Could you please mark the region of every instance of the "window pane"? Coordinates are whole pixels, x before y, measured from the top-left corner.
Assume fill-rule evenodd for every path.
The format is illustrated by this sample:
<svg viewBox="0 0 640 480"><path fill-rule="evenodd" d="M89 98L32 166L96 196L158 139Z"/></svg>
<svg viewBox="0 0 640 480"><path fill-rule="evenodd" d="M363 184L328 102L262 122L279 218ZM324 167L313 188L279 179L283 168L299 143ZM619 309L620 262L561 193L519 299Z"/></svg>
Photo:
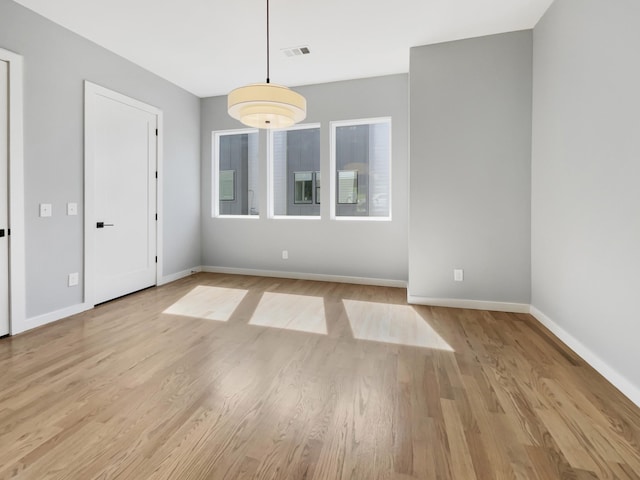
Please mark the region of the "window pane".
<svg viewBox="0 0 640 480"><path fill-rule="evenodd" d="M272 132L273 188L273 214L285 216L319 216L320 212L319 197L319 177L316 172L320 170L320 127L313 126Z"/></svg>
<svg viewBox="0 0 640 480"><path fill-rule="evenodd" d="M235 170L221 170L220 175L219 192L221 201L231 201L235 200Z"/></svg>
<svg viewBox="0 0 640 480"><path fill-rule="evenodd" d="M299 204L309 204L313 202L312 196L313 186L313 176L312 172L294 172L294 179L295 184L294 189L294 203Z"/></svg>
<svg viewBox="0 0 640 480"><path fill-rule="evenodd" d="M357 171L338 171L338 204L354 204L358 202L357 176L358 178Z"/></svg>
<svg viewBox="0 0 640 480"><path fill-rule="evenodd" d="M346 125L338 125L334 127L336 180L337 184L336 193L336 216L353 216L386 217L390 216L389 200L390 196L390 120L382 121L377 120L370 123L364 122L360 124Z"/></svg>
<svg viewBox="0 0 640 480"><path fill-rule="evenodd" d="M213 201L218 203L218 215L258 215L258 134L256 130L239 133L221 133L217 135L218 150L214 153L217 157L218 171L213 173L218 179L218 198Z"/></svg>

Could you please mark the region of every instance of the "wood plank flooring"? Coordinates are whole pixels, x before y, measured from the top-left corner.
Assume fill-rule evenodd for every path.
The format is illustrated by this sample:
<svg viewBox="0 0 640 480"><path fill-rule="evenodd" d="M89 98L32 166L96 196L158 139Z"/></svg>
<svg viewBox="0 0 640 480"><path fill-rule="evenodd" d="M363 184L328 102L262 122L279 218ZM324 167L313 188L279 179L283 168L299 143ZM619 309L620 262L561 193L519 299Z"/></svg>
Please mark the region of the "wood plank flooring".
<svg viewBox="0 0 640 480"><path fill-rule="evenodd" d="M24 334L0 340L0 479L34 480L161 479L200 480L252 479L363 480L453 479L457 480L522 479L640 479L640 410L528 315L427 307L406 305L406 290L342 284L199 273L166 286L150 289Z"/></svg>

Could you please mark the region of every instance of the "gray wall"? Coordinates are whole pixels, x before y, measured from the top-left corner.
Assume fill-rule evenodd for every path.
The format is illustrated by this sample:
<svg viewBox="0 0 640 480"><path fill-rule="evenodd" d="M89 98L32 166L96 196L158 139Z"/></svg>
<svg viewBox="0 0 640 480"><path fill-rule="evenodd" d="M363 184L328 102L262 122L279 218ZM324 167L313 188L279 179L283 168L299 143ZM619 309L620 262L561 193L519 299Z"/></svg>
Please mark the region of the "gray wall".
<svg viewBox="0 0 640 480"><path fill-rule="evenodd" d="M413 48L410 59L410 152L409 294L418 297L523 303L528 304L530 299L530 193L532 32L525 31ZM453 282L453 268L464 268L464 282Z"/></svg>
<svg viewBox="0 0 640 480"><path fill-rule="evenodd" d="M165 276L200 264L199 125L199 99L168 82L8 0L0 0L0 46L24 56L25 68L25 191L27 316L31 317L84 302L82 286L67 288L67 274L80 271L82 284L83 260L83 155L84 79L88 80L161 108L164 113L164 210L163 255ZM53 218L38 218L38 203L53 203ZM66 217L66 202L77 201L80 206L78 217Z"/></svg>
<svg viewBox="0 0 640 480"><path fill-rule="evenodd" d="M323 179L329 179L329 121L392 116L393 220L389 222L377 221L331 221L328 214L329 188L322 188L322 217L319 221L291 218L274 220L266 218L266 172L262 161L260 173L261 199L260 219L211 218L211 132L217 130L236 129L242 126L229 117L226 110L226 97L205 98L202 103L202 174L203 264L209 266L240 268L401 280L407 280L407 257L408 79L406 74L333 83L295 88L307 98L309 115L304 123L321 123L321 170ZM289 252L289 260L281 260L281 252L286 248Z"/></svg>
<svg viewBox="0 0 640 480"><path fill-rule="evenodd" d="M638 297L640 290L640 94L640 65L638 61L640 4L637 0L562 0L554 3L534 30L534 82L532 186L532 304L634 385L636 391L640 391L640 365Z"/></svg>

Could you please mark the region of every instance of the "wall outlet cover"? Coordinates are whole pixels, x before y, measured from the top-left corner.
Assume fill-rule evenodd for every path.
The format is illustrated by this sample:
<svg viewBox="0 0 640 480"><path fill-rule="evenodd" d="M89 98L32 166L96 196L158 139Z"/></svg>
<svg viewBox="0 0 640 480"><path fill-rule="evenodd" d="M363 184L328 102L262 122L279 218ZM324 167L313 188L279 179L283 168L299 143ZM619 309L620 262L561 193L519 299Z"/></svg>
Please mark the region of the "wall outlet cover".
<svg viewBox="0 0 640 480"><path fill-rule="evenodd" d="M52 215L52 204L40 204L40 217L51 217Z"/></svg>
<svg viewBox="0 0 640 480"><path fill-rule="evenodd" d="M70 216L74 216L78 214L78 204L74 202L69 202L67 205L67 215Z"/></svg>

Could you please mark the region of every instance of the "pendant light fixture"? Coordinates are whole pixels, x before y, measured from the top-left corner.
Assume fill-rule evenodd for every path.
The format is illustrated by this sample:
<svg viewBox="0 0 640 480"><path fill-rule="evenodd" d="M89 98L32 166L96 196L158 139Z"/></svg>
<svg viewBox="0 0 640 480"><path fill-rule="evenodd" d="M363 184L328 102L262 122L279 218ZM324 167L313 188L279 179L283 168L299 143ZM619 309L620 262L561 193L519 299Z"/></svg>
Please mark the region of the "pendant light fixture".
<svg viewBox="0 0 640 480"><path fill-rule="evenodd" d="M265 129L284 128L306 119L306 98L284 86L270 83L270 67L269 8L269 0L266 0L267 8L267 28L266 32L267 60L267 74L266 83L260 83L252 84L235 89L228 94L228 112L230 116L238 120L247 126Z"/></svg>

